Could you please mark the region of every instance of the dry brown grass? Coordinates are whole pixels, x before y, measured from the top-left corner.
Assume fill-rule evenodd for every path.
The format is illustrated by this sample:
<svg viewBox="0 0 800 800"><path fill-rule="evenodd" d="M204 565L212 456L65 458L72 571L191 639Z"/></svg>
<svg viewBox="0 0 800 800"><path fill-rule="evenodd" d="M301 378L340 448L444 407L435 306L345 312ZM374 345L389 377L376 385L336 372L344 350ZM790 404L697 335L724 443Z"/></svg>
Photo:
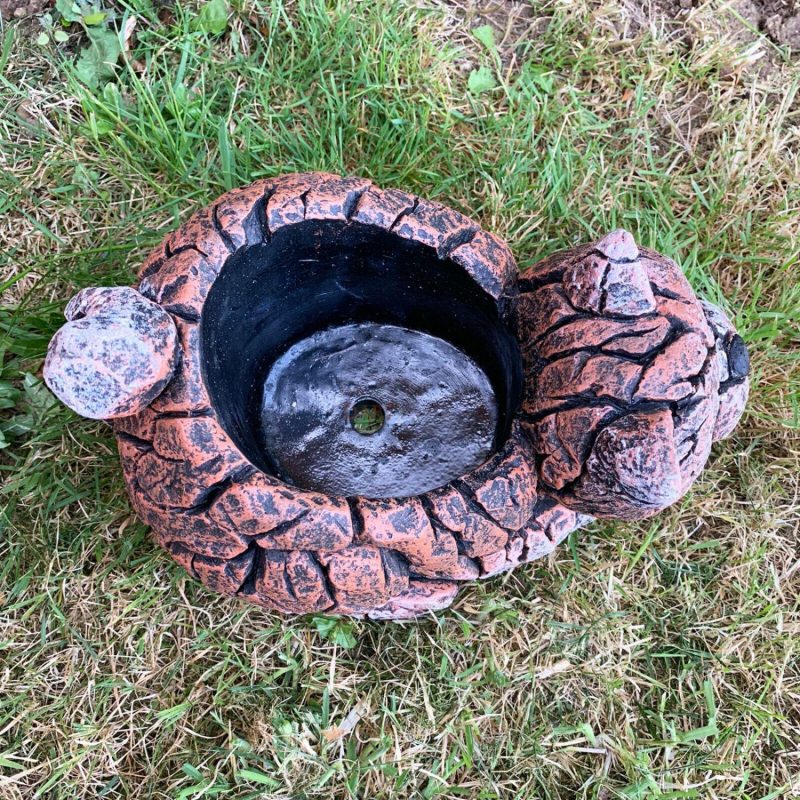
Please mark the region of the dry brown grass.
<svg viewBox="0 0 800 800"><path fill-rule="evenodd" d="M681 30L627 2L533 4L531 27L514 22L495 57L470 38L468 27L498 18L453 4L416 6L316 2L236 7L227 33L216 39L191 31L189 12L179 4L169 30L143 1L128 7L138 18L135 56L147 69L119 71L118 91L81 88L51 50L34 48L23 26L11 32L2 63L0 273L1 430L8 444L0 457L0 790L2 798L456 798L786 798L800 795L800 602L800 514L798 209L800 169L796 62L761 39L732 43L717 34L720 4L698 7ZM452 610L415 624L341 623L331 630L322 619L284 620L208 593L158 551L128 507L111 435L53 404L35 377L65 301L77 286L126 282L146 246L227 185L298 168L322 168L362 174L458 204L508 239L522 264L618 223L682 262L698 292L714 301L725 296L754 357L753 401L735 437L716 447L704 476L680 506L640 525L594 525L544 561L464 590ZM497 70L499 88L475 98L466 93L466 76L479 64ZM356 708L353 729L337 739L335 728Z"/></svg>

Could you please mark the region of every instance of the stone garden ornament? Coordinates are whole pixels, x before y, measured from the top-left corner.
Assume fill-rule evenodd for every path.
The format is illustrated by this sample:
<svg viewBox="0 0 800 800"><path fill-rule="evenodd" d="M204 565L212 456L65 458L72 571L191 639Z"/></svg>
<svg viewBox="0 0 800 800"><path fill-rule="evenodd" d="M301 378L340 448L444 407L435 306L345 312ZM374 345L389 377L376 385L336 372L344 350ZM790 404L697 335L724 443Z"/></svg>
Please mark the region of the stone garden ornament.
<svg viewBox="0 0 800 800"><path fill-rule="evenodd" d="M136 288L85 288L66 306L67 321L50 343L43 376L54 393L77 413L113 424L132 506L172 557L213 590L289 614L318 612L398 620L450 605L461 583L494 575L546 555L571 532L596 517L631 520L649 517L682 497L704 466L713 442L729 435L740 417L748 394L748 352L723 311L698 300L676 263L636 244L631 234L617 229L596 242L550 256L520 274L505 243L451 208L396 190L381 190L368 180L313 173L281 176L229 192L170 234L145 261Z"/></svg>

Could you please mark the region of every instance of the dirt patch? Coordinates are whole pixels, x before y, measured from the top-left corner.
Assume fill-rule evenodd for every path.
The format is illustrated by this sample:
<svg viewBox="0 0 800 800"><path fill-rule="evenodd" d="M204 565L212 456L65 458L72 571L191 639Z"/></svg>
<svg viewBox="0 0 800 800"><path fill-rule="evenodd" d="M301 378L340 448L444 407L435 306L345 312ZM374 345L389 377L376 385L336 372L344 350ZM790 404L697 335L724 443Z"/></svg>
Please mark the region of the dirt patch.
<svg viewBox="0 0 800 800"><path fill-rule="evenodd" d="M635 37L656 21L664 36L690 47L699 41L723 41L743 49L764 37L780 47L788 48L795 55L800 54L800 0L727 0L710 9L707 0L623 0L625 21L620 32L621 38ZM513 0L438 0L447 11L453 26L448 32L448 40L463 45L467 56L460 65L465 72L473 68L476 54L482 50L469 31L481 25L491 25L495 32L495 40L503 66L513 71L526 56L532 44L540 39L550 23L550 17L545 7ZM770 64L777 54L766 54Z"/></svg>
<svg viewBox="0 0 800 800"><path fill-rule="evenodd" d="M717 14L720 37L724 37L736 44L745 45L756 40L761 32L777 45L800 51L800 11L797 0L733 0L720 6ZM699 0L657 0L653 7L657 13L667 19L682 22L686 20L694 9L700 8L702 4ZM637 5L644 10L648 3L638 2Z"/></svg>
<svg viewBox="0 0 800 800"><path fill-rule="evenodd" d="M53 5L53 0L0 0L0 15L3 21L8 21L32 17L41 14L48 8Z"/></svg>
<svg viewBox="0 0 800 800"><path fill-rule="evenodd" d="M793 50L800 50L800 10L794 0L768 0L760 4L762 8L762 16L761 27L776 44L788 46Z"/></svg>
<svg viewBox="0 0 800 800"><path fill-rule="evenodd" d="M467 53L478 54L483 49L469 31L480 26L489 25L493 28L497 51L504 68L515 69L523 55L523 49L541 38L549 23L551 17L543 12L537 14L534 4L510 0L440 0L439 5L446 10L450 21L448 39L462 45ZM475 65L470 57L459 62L461 69L468 71Z"/></svg>
<svg viewBox="0 0 800 800"><path fill-rule="evenodd" d="M496 40L500 50L510 50L520 43L538 39L548 19L535 16L533 5L512 0L495 0L492 2L468 3L461 6L466 21L472 28L488 24L496 30ZM461 4L453 3L457 7Z"/></svg>
<svg viewBox="0 0 800 800"><path fill-rule="evenodd" d="M724 15L726 27L736 40L744 44L755 39L759 32L764 33L774 42L781 46L787 46L795 50L800 49L800 17L795 0L735 0L728 5L728 13Z"/></svg>

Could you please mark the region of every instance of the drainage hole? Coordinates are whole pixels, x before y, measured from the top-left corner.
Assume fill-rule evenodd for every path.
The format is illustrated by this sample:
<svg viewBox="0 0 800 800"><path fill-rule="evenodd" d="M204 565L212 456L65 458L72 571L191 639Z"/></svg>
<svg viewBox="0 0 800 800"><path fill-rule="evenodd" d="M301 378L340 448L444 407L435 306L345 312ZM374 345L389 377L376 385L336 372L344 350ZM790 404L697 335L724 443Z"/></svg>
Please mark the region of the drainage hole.
<svg viewBox="0 0 800 800"><path fill-rule="evenodd" d="M352 427L357 433L367 436L372 435L380 431L384 425L385 421L385 412L383 407L375 400L371 398L361 398L351 408L349 414L349 420Z"/></svg>

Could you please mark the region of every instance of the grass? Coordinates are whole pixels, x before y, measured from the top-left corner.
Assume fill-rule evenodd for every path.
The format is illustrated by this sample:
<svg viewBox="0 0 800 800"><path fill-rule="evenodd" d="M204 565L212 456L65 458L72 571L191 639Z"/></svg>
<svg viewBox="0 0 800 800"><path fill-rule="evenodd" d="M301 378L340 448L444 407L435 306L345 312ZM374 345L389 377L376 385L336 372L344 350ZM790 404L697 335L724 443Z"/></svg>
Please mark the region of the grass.
<svg viewBox="0 0 800 800"><path fill-rule="evenodd" d="M533 3L533 17L547 19L517 42L512 25L493 52L469 33L482 20L454 4L298 0L293 3L236 2L219 37L197 30L197 7L181 2L168 9L133 0L116 7L118 26L136 17L135 40L114 81L90 90L73 77L75 32L66 46L37 46L26 24L6 27L0 56L0 426L7 446L0 453L0 796L5 800L96 798L599 798L784 798L800 796L800 552L800 284L798 277L800 134L797 61L755 32L746 42L727 35L720 4L704 4L676 31L659 16L620 2ZM642 524L595 524L544 561L464 590L451 611L411 625L304 619L285 620L208 593L158 551L129 508L110 431L55 404L39 380L43 356L69 296L81 286L129 283L148 246L223 190L265 176L306 168L359 174L451 203L508 239L521 265L618 225L681 263L699 294L726 306L752 350L753 398L736 435L715 447L708 469L679 506ZM497 87L473 97L467 90L468 75L485 66Z"/></svg>

